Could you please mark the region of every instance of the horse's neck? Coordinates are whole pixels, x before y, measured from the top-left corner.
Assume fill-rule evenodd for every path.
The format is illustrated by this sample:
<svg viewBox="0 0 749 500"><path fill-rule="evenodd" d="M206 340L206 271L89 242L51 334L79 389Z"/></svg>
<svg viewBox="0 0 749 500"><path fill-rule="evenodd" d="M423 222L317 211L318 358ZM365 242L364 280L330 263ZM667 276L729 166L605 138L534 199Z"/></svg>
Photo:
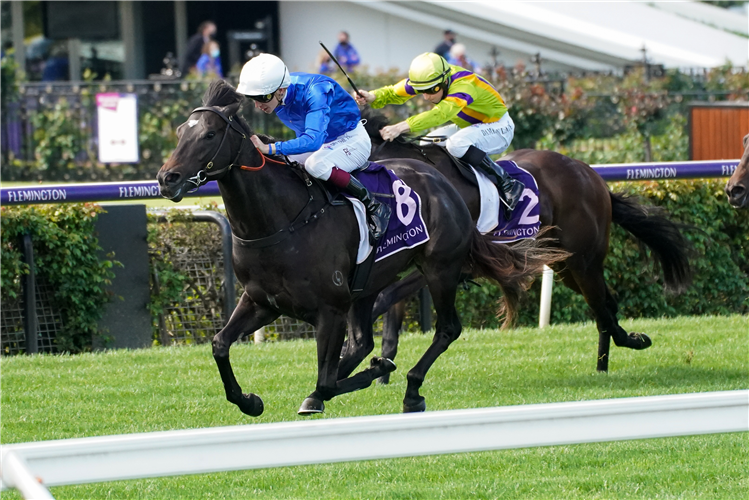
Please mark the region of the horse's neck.
<svg viewBox="0 0 749 500"><path fill-rule="evenodd" d="M266 159L265 165L261 170L249 171L235 167L218 182L228 217L234 234L243 239L256 239L268 236L287 227L303 208L309 199L309 194L304 184L288 165L275 163ZM241 164L246 164L246 157Z"/></svg>

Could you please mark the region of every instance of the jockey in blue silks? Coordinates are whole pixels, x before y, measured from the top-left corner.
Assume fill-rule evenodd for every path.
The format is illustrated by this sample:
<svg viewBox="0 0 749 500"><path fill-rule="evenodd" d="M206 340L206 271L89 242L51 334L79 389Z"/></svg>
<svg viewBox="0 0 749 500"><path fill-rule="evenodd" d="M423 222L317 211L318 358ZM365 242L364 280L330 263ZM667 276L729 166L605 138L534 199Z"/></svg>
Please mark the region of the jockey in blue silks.
<svg viewBox="0 0 749 500"><path fill-rule="evenodd" d="M359 109L353 98L333 79L324 75L296 72L291 74L281 59L271 54L260 54L246 63L242 69L237 91L252 99L256 108L268 114L274 112L282 122L296 133L296 139L265 144L254 134L250 139L262 154L282 154L301 164L310 175L329 182L361 201L365 206L372 237L377 240L385 230L390 213L389 207L380 203L350 172L366 165L371 151L371 141L362 123Z"/></svg>

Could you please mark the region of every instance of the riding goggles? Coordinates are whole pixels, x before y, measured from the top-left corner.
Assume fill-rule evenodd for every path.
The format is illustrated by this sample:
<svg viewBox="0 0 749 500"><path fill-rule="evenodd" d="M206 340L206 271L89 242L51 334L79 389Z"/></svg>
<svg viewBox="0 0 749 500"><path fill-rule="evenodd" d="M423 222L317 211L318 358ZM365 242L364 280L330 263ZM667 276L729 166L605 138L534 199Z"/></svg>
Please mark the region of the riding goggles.
<svg viewBox="0 0 749 500"><path fill-rule="evenodd" d="M275 93L275 92L272 93L264 95L252 96L247 96L251 99L258 102L263 103L267 103L271 101Z"/></svg>
<svg viewBox="0 0 749 500"><path fill-rule="evenodd" d="M431 95L439 93L444 87L442 82L430 88L422 90L418 90L414 89L416 93L423 94L427 94Z"/></svg>

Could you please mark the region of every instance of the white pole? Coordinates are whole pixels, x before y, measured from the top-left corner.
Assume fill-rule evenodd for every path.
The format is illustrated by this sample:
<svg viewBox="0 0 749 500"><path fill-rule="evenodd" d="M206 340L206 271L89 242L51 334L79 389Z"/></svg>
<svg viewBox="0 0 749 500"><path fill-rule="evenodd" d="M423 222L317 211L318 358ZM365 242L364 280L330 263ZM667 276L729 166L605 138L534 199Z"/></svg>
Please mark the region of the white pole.
<svg viewBox="0 0 749 500"><path fill-rule="evenodd" d="M2 477L4 486L13 487L19 490L23 498L29 500L54 500L48 489L30 472L24 459L18 456L15 453L11 452L2 457Z"/></svg>
<svg viewBox="0 0 749 500"><path fill-rule="evenodd" d="M21 488L17 475L8 469L8 456L14 454L25 462L26 478L43 478L46 487L62 485L273 467L505 449L732 432L748 432L749 390L627 398L428 412L420 414L383 415L322 420L284 422L170 431L0 445L3 486ZM640 426L631 422L647 422Z"/></svg>
<svg viewBox="0 0 749 500"><path fill-rule="evenodd" d="M539 328L543 328L549 325L550 321L550 314L552 293L554 274L553 270L544 264L542 282L540 303L539 324Z"/></svg>

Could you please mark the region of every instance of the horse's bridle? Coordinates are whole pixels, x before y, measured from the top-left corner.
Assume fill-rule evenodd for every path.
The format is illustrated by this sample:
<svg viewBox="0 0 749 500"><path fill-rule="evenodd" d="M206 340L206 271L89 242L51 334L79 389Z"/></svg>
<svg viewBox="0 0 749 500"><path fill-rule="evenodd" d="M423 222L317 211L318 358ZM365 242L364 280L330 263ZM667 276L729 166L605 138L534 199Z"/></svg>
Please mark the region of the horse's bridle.
<svg viewBox="0 0 749 500"><path fill-rule="evenodd" d="M207 164L205 168L198 171L196 175L185 180L194 185L196 189L203 185L210 180L216 179L232 168L238 159L242 151L243 145L246 138L246 133L238 123L230 117L228 117L221 111L214 107L204 106L193 109L191 115L197 112L208 111L212 112L219 116L226 122L227 126L217 150ZM234 160L226 166L213 171L214 161L221 150L230 129L233 129L241 135L242 141Z"/></svg>

